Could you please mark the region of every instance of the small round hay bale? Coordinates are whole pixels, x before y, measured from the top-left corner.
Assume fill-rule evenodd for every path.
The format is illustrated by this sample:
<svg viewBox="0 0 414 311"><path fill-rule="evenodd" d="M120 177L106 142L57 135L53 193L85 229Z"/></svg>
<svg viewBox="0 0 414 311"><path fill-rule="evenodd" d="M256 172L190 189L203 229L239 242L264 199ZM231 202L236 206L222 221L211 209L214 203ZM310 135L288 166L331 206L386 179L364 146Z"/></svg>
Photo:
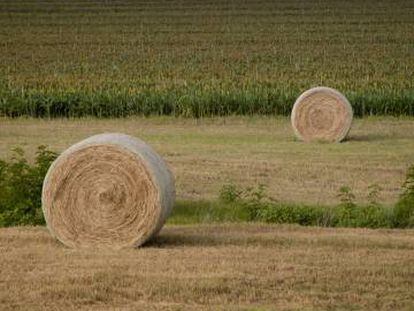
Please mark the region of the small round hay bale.
<svg viewBox="0 0 414 311"><path fill-rule="evenodd" d="M336 90L328 87L315 87L303 93L296 101L292 110L291 119L292 126L297 137L306 142L315 141L338 142L342 141L348 133L352 124L353 114L352 108L346 97Z"/></svg>
<svg viewBox="0 0 414 311"><path fill-rule="evenodd" d="M159 232L172 210L175 197L174 179L165 162L152 148L142 141L127 135L110 133L93 136L72 146L61 154L50 167L43 184L42 201L42 207L48 228L53 236L69 247L78 248L110 248L114 249L139 246Z"/></svg>

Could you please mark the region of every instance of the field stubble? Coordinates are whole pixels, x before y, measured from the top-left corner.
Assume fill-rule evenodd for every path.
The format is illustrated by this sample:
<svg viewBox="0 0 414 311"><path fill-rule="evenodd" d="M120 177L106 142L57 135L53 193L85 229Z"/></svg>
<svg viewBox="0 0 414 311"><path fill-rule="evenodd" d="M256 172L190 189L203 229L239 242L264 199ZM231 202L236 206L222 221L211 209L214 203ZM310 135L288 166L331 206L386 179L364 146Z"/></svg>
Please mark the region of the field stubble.
<svg viewBox="0 0 414 311"><path fill-rule="evenodd" d="M143 248L116 252L92 252L67 249L51 238L45 227L0 228L0 266L1 270L0 301L3 310L53 310L57 309L76 310L195 310L237 310L346 309L381 310L412 309L414 298L412 289L414 285L414 232L410 230L329 229L251 224L247 225L224 224L220 225L168 226L162 230L161 235Z"/></svg>
<svg viewBox="0 0 414 311"><path fill-rule="evenodd" d="M0 123L0 157L6 158L11 156L10 149L21 145L31 159L38 145L46 144L53 150L60 152L74 143L91 135L106 132L121 132L139 137L153 146L169 163L176 177L177 195L179 199L190 200L205 200L216 199L222 185L231 182L244 187L262 184L266 185L268 194L283 202L289 202L315 204L336 204L339 200L337 196L340 187L349 186L356 196L357 202L366 203L370 185L377 184L381 188L378 199L380 203L392 205L397 201L408 167L414 163L414 123L412 119L380 118L359 119L355 120L348 140L340 144L326 144L320 143L308 144L295 140L288 118L252 117L241 117L194 119L186 119L166 117L98 120L94 119L50 120L28 119L2 119Z"/></svg>

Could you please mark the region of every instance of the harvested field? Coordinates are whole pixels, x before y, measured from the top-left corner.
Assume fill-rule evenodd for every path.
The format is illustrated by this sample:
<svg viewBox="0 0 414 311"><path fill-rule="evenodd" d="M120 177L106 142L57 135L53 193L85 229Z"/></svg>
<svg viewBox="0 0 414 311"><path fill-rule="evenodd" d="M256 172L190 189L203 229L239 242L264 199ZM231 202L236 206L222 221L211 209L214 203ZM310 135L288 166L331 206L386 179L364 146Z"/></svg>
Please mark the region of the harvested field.
<svg viewBox="0 0 414 311"><path fill-rule="evenodd" d="M91 252L68 249L51 238L45 227L0 228L0 304L3 310L136 310L256 310L319 309L409 310L414 308L414 230L369 230L308 228L252 224L248 225L226 225L166 226L159 237L143 248L116 252Z"/></svg>
<svg viewBox="0 0 414 311"><path fill-rule="evenodd" d="M204 119L186 119L165 117L149 118L108 119L104 120L90 119L59 120L19 119L0 119L0 158L11 157L10 151L13 147L22 146L31 158L39 144L47 144L54 150L61 152L74 143L91 135L106 132L122 132L141 138L147 142L170 164L176 179L177 199L212 199L216 198L222 185L230 181L243 186L254 186L261 183L268 186L268 193L281 201L301 202L313 204L334 204L338 202L337 194L340 187L347 186L352 188L356 196L357 202L366 202L369 185L378 184L382 189L379 194L380 203L393 204L397 200L408 166L414 163L414 123L412 118L399 119L395 118L368 118L355 120L347 141L337 144L305 143L298 141L295 137L288 118L250 117L239 117Z"/></svg>
<svg viewBox="0 0 414 311"><path fill-rule="evenodd" d="M336 310L414 310L414 230L321 228L263 224L255 221L339 226L402 227L411 225L411 182L414 177L414 8L413 0L358 1L318 0L186 0L116 1L0 0L0 225L44 224L40 208L42 181L53 158L71 145L92 135L107 132L125 133L142 139L167 161L175 177L177 208L158 236L139 249L105 250L70 249L53 238L45 227L0 227L0 310ZM355 118L343 143L331 144L317 142L305 143L296 138L289 119L295 100L303 91L319 85L337 89L349 99ZM94 171L83 187L74 165L66 171L75 173L73 180L56 172L74 190L65 196L77 208L64 211L84 213L79 204L90 194L97 199L100 185L98 217L87 217L90 224L111 217L122 223L134 219L128 211L119 216L124 192L118 177L107 177L100 184ZM132 188L141 180L137 170L123 169L128 161L119 156L112 167L129 172ZM334 134L329 111L316 121L304 122ZM412 175L407 179L405 200L396 205L408 167ZM90 230L101 238L100 224ZM96 157L91 157L84 162L96 164ZM81 214L73 223L83 225ZM329 138L340 141L345 134ZM102 149L106 154L112 147Z"/></svg>

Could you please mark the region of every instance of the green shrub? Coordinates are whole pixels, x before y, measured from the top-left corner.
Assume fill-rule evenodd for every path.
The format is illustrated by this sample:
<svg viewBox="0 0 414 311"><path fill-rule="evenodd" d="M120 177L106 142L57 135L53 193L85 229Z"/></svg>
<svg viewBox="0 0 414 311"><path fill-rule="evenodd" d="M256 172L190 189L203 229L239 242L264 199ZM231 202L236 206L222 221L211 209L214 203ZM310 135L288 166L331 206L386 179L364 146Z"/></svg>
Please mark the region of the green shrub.
<svg viewBox="0 0 414 311"><path fill-rule="evenodd" d="M266 188L263 184L256 187L242 188L233 184L227 184L220 190L220 199L224 210L229 208L229 204L233 208L247 212L249 221L262 221L270 223L288 223L309 226L340 227L361 227L374 228L393 227L393 209L378 204L378 197L380 189L377 185L370 185L368 198L369 205L357 205L355 202L355 196L350 188L345 186L340 188L338 196L340 203L336 206L332 207L328 206L280 203L269 196L266 192Z"/></svg>
<svg viewBox="0 0 414 311"><path fill-rule="evenodd" d="M403 185L403 192L401 196L394 209L394 226L404 228L411 227L409 228L414 228L414 164L408 170L406 180Z"/></svg>
<svg viewBox="0 0 414 311"><path fill-rule="evenodd" d="M232 183L230 183L223 186L220 191L219 196L219 201L225 204L233 204L233 206L238 205L245 211L247 211L249 215L249 220L260 220L259 212L267 203L276 201L266 194L266 185L260 184L256 187L249 187L243 188L236 185Z"/></svg>
<svg viewBox="0 0 414 311"><path fill-rule="evenodd" d="M352 227L356 226L356 222L358 215L358 208L354 202L355 197L350 188L346 186L342 186L339 190L338 198L340 199L340 203L335 209L335 224L341 227Z"/></svg>
<svg viewBox="0 0 414 311"><path fill-rule="evenodd" d="M241 199L242 191L238 186L232 183L228 183L230 184L223 185L219 193L219 200L224 203L232 203L237 201Z"/></svg>
<svg viewBox="0 0 414 311"><path fill-rule="evenodd" d="M356 223L356 227L379 228L389 228L393 226L392 218L393 216L393 209L379 205L368 205L366 206L362 206L360 210L358 220Z"/></svg>
<svg viewBox="0 0 414 311"><path fill-rule="evenodd" d="M29 225L39 225L45 223L41 207L41 195L43 180L51 163L56 158L57 154L49 150L44 146L39 146L36 155L34 164L30 164L25 158L23 150L19 148L14 149L14 154L10 162L0 160L0 226Z"/></svg>
<svg viewBox="0 0 414 311"><path fill-rule="evenodd" d="M248 212L250 220L254 221L258 220L262 220L260 213L262 209L270 204L274 200L266 194L266 188L264 184L260 184L256 187L248 187L244 189L241 193L241 199L240 204L244 206Z"/></svg>

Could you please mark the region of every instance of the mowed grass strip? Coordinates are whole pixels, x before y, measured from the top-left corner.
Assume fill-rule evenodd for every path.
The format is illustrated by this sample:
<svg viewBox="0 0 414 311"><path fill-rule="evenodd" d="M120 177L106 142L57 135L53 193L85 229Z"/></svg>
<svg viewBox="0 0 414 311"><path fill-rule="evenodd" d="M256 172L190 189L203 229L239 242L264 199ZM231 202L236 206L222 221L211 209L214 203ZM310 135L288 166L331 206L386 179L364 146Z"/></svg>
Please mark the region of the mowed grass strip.
<svg viewBox="0 0 414 311"><path fill-rule="evenodd" d="M168 226L163 229L159 237L140 249L111 252L78 251L66 248L52 238L45 227L0 228L0 266L1 270L0 301L3 310L63 310L133 310L143 308L147 310L270 310L305 309L309 310L346 309L381 310L410 309L414 308L414 230L373 230L305 228L301 227L252 224L225 224L221 225Z"/></svg>
<svg viewBox="0 0 414 311"><path fill-rule="evenodd" d="M75 2L50 1L2 0L0 6L0 114L42 116L120 116L140 114L168 114L184 116L196 116L242 114L288 114L295 99L302 91L316 85L327 85L338 89L349 98L357 115L384 114L413 114L414 64L414 6L410 0L384 1L379 4L376 0L342 2L333 0L319 1L243 1L239 0L227 1L167 1L139 2L130 0L105 2L80 0Z"/></svg>
<svg viewBox="0 0 414 311"><path fill-rule="evenodd" d="M12 156L12 147L22 146L31 161L39 145L48 145L51 150L61 152L71 145L91 135L106 132L121 132L143 139L167 160L176 178L177 196L179 200L215 200L224 184L231 183L245 187L252 187L262 184L266 185L268 194L281 202L333 205L338 203L339 189L343 186L348 186L356 196L356 203L366 203L368 199L369 186L375 184L381 187L378 198L379 203L392 206L398 199L407 169L414 163L414 123L412 118L399 119L395 118L368 118L355 120L347 141L339 144L304 143L296 140L288 118L255 117L206 118L198 120L166 117L136 118L100 120L94 119L50 120L28 119L0 119L0 158L7 159Z"/></svg>

